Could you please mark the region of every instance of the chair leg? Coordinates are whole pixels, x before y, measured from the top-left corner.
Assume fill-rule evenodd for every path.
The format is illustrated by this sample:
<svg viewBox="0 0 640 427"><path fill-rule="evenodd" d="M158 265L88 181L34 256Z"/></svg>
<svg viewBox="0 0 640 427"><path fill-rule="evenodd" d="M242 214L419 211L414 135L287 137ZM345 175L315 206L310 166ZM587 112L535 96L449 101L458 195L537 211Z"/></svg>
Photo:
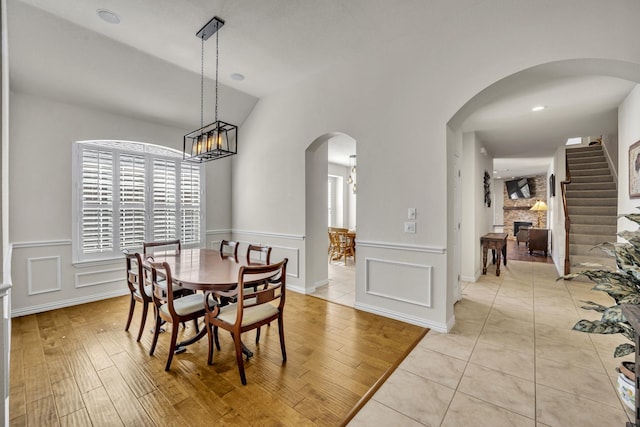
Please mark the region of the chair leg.
<svg viewBox="0 0 640 427"><path fill-rule="evenodd" d="M258 327L256 331L256 341L255 339L256 344L259 344L260 335L261 327Z"/></svg>
<svg viewBox="0 0 640 427"><path fill-rule="evenodd" d="M286 353L285 342L284 334L283 321L282 314L278 319L278 323L280 340L283 362L287 362L287 357Z"/></svg>
<svg viewBox="0 0 640 427"><path fill-rule="evenodd" d="M213 330L214 332L214 336L216 348L219 352L221 349L218 336L218 327L216 326L215 325Z"/></svg>
<svg viewBox="0 0 640 427"><path fill-rule="evenodd" d="M144 328L146 321L148 313L148 308L149 304L143 303L143 310L142 315L141 322L138 335L136 341L139 342L143 333Z"/></svg>
<svg viewBox="0 0 640 427"><path fill-rule="evenodd" d="M167 362L165 367L165 371L169 371L172 360L176 347L178 328L179 327L177 323L172 323L172 331L171 340L169 348L169 352Z"/></svg>
<svg viewBox="0 0 640 427"><path fill-rule="evenodd" d="M198 320L197 318L192 321L194 321L195 331L197 333L201 332L199 330Z"/></svg>
<svg viewBox="0 0 640 427"><path fill-rule="evenodd" d="M241 343L241 337L236 335L232 334L233 339L236 353L236 358L240 376L242 384L246 386L246 379L244 369L244 363L242 350Z"/></svg>
<svg viewBox="0 0 640 427"><path fill-rule="evenodd" d="M213 325L211 325L207 323L205 323L205 327L207 328L208 346L208 357L207 362L209 366L213 363L214 341Z"/></svg>
<svg viewBox="0 0 640 427"><path fill-rule="evenodd" d="M135 304L135 300L132 295L130 299L130 305L128 317L124 331L128 331L134 312Z"/></svg>
<svg viewBox="0 0 640 427"><path fill-rule="evenodd" d="M157 342L160 331L160 327L162 320L159 315L156 315L156 324L154 330L154 334L151 347L149 353L150 356L153 356Z"/></svg>

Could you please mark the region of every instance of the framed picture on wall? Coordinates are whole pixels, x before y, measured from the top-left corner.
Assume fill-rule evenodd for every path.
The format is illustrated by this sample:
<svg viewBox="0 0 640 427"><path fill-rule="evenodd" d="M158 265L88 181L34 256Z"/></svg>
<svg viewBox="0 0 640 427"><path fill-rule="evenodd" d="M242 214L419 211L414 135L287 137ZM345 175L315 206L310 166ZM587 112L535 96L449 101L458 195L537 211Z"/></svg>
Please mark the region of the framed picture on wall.
<svg viewBox="0 0 640 427"><path fill-rule="evenodd" d="M640 141L638 141L629 147L629 196L632 198L640 198Z"/></svg>

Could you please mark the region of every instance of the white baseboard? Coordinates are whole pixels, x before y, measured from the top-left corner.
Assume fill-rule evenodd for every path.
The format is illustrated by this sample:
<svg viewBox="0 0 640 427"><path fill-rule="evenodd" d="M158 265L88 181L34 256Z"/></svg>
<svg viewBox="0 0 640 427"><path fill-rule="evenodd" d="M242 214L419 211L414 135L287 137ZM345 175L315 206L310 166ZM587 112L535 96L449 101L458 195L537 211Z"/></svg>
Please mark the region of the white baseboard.
<svg viewBox="0 0 640 427"><path fill-rule="evenodd" d="M89 296L58 301L54 301L49 303L26 307L18 309L12 309L11 314L11 318L32 314L83 304L121 296L129 294L129 290L125 288L114 291L104 293L89 295Z"/></svg>
<svg viewBox="0 0 640 427"><path fill-rule="evenodd" d="M434 322L426 319L408 315L394 311L384 309L366 304L356 302L354 307L357 309L385 317L391 318L422 327L431 329L438 332L447 333L450 329L448 322L446 323Z"/></svg>

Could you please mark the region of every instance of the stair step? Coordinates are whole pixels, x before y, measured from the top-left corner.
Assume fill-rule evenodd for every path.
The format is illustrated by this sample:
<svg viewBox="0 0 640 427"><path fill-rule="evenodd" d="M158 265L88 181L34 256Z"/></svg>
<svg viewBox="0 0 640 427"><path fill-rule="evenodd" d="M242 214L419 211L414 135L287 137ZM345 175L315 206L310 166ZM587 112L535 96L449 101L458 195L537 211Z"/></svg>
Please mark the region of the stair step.
<svg viewBox="0 0 640 427"><path fill-rule="evenodd" d="M602 190L598 189L586 190L575 190L571 187L567 192L567 198L575 199L588 198L617 198L617 189L608 189Z"/></svg>
<svg viewBox="0 0 640 427"><path fill-rule="evenodd" d="M612 242L616 241L616 235L601 235L581 234L577 234L571 233L570 238L570 244L588 245L592 246L592 247L605 242Z"/></svg>
<svg viewBox="0 0 640 427"><path fill-rule="evenodd" d="M573 215L594 215L599 216L606 215L610 215L617 216L617 203L616 206L568 206L568 209L570 217L573 217Z"/></svg>
<svg viewBox="0 0 640 427"><path fill-rule="evenodd" d="M571 225L608 225L617 226L617 215L582 215L576 214L574 215L570 215Z"/></svg>
<svg viewBox="0 0 640 427"><path fill-rule="evenodd" d="M602 146L600 145L592 145L590 146L571 146L567 147L566 153L569 154L574 155L578 155L579 153L602 152Z"/></svg>
<svg viewBox="0 0 640 427"><path fill-rule="evenodd" d="M584 175L580 176L580 175L575 176L574 174L572 177L572 181L570 185L574 184L591 183L615 183L613 180L613 176L609 173L605 175L594 176Z"/></svg>
<svg viewBox="0 0 640 427"><path fill-rule="evenodd" d="M582 224L572 224L570 228L570 234L584 234L604 236L611 241L615 241L617 239L614 237L612 239L607 236L615 236L617 232L617 225L604 225Z"/></svg>
<svg viewBox="0 0 640 427"><path fill-rule="evenodd" d="M583 176L609 176L611 175L609 170L608 167L607 168L587 169L581 169L571 170L571 175L572 177Z"/></svg>
<svg viewBox="0 0 640 427"><path fill-rule="evenodd" d="M572 198L566 202L572 206L589 206L593 207L612 206L617 207L617 198Z"/></svg>
<svg viewBox="0 0 640 427"><path fill-rule="evenodd" d="M601 190L615 190L617 193L617 186L613 181L609 182L583 182L579 183L571 181L573 182L567 185L567 191L579 191L586 190L590 191Z"/></svg>
<svg viewBox="0 0 640 427"><path fill-rule="evenodd" d="M598 161L607 160L603 153L589 153L588 155L572 156L567 156L567 159L570 165L575 164L593 161Z"/></svg>
<svg viewBox="0 0 640 427"><path fill-rule="evenodd" d="M608 168L608 164L605 159L601 159L603 160L593 162L575 163L570 163L570 170L572 174L577 170L582 170L586 169L591 170L597 169Z"/></svg>
<svg viewBox="0 0 640 427"><path fill-rule="evenodd" d="M570 244L571 263L574 264L576 263L574 255L589 256L598 257L602 254L606 257L606 255L593 245L589 244Z"/></svg>

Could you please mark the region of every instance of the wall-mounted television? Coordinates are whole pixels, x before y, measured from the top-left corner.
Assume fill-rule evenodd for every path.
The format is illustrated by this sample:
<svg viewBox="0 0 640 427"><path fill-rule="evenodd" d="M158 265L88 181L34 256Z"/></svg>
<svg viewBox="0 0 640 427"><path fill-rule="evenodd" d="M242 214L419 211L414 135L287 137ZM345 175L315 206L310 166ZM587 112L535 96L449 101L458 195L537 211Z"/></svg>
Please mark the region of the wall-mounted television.
<svg viewBox="0 0 640 427"><path fill-rule="evenodd" d="M519 178L513 180L505 181L506 190L508 195L510 199L514 199L531 198L534 196L533 191L533 187L530 182L530 179L526 178Z"/></svg>

